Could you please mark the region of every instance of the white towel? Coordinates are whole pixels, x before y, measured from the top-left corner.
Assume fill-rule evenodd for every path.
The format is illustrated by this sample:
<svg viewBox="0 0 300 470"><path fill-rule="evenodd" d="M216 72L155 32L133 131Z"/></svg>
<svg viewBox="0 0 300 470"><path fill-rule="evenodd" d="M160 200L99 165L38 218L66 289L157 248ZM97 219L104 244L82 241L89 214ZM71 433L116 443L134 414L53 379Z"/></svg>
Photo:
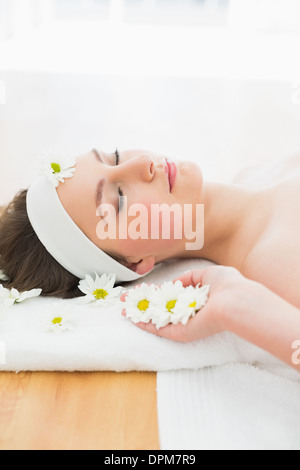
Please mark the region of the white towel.
<svg viewBox="0 0 300 470"><path fill-rule="evenodd" d="M186 370L163 372L157 373L157 393L160 446L161 450L300 450L300 377L297 372L284 366L264 365L257 366L236 363L190 371Z"/></svg>
<svg viewBox="0 0 300 470"><path fill-rule="evenodd" d="M75 330L63 332L59 335L44 331L42 321L44 314L53 308L53 299L45 298L35 298L14 306L1 309L6 318L0 320L0 342L6 351L6 363L0 366L0 370L15 371L23 370L34 371L38 370L51 371L94 371L98 370L123 371L162 371L178 369L196 369L208 366L230 363L246 363L282 364L274 356L230 333L226 332L216 336L186 344L176 342L158 337L141 330L121 315L121 308L112 307L101 309L88 305L79 305L73 300L58 300L59 306L71 308L72 320L75 324ZM196 259L197 260L172 260L159 266L142 281L160 283L173 279L188 269L194 269L211 265L208 261ZM127 288L136 285L141 281L127 282ZM54 313L59 316L59 307Z"/></svg>

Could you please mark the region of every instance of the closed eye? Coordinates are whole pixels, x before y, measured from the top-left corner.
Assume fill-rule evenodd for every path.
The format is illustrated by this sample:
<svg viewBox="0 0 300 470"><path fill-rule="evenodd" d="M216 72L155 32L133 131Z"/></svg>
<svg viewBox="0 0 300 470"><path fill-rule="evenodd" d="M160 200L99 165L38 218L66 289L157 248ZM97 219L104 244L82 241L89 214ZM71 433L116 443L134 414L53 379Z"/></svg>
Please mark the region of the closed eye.
<svg viewBox="0 0 300 470"><path fill-rule="evenodd" d="M124 196L123 192L120 187L118 187L119 203L119 211L123 208L124 204L123 200ZM116 160L116 166L118 166L120 162L120 154L117 148L115 152Z"/></svg>
<svg viewBox="0 0 300 470"><path fill-rule="evenodd" d="M96 194L95 199L96 203L96 207L100 207L102 200L103 189L105 181L104 179L103 179L99 181L99 182L96 189ZM117 208L117 214L121 210L124 204L123 202L123 198L124 196L122 191L120 187L118 187L119 203L118 207ZM100 161L103 165L105 163L104 162L100 154L97 150L98 149L93 149L93 153L98 162ZM119 165L120 159L120 155L118 149L116 149L115 154L114 154L116 158L116 165Z"/></svg>
<svg viewBox="0 0 300 470"><path fill-rule="evenodd" d="M120 154L117 148L115 151L116 161L116 165L119 165L120 159Z"/></svg>

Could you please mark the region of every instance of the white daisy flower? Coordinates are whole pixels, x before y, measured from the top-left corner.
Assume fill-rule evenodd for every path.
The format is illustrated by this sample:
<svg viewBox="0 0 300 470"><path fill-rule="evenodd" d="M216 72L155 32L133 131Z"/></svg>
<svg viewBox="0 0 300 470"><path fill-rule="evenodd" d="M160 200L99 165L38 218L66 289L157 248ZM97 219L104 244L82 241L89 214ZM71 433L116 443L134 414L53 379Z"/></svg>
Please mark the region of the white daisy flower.
<svg viewBox="0 0 300 470"><path fill-rule="evenodd" d="M52 332L56 334L60 334L66 331L70 331L75 329L74 323L71 319L70 314L66 311L67 310L60 305L54 304L52 308L45 316L43 320L43 328L45 331Z"/></svg>
<svg viewBox="0 0 300 470"><path fill-rule="evenodd" d="M129 290L125 300L125 306L126 316L131 319L132 323L140 323L138 322L148 323L151 319L151 305L153 294L157 291L158 287L154 285L147 285L146 283L142 283L141 285Z"/></svg>
<svg viewBox="0 0 300 470"><path fill-rule="evenodd" d="M152 323L155 324L157 329L163 327L172 322L172 318L174 314L174 309L179 298L183 294L185 290L180 279L174 283L171 281L166 282L162 285L160 289L155 292L152 299L153 303L151 309Z"/></svg>
<svg viewBox="0 0 300 470"><path fill-rule="evenodd" d="M57 187L61 181L63 184L65 179L73 177L76 170L75 165L76 167L76 161L73 159L68 159L64 157L51 156L41 157L42 161L41 170L41 175L48 177L52 184Z"/></svg>
<svg viewBox="0 0 300 470"><path fill-rule="evenodd" d="M14 289L7 289L2 286L2 284L0 284L0 297L3 301L5 306L11 306L17 303L20 303L27 299L35 297L37 297L41 294L42 290L43 289L35 289L21 293L17 290L13 288Z"/></svg>
<svg viewBox="0 0 300 470"><path fill-rule="evenodd" d="M8 281L8 278L5 274L3 270L0 270L0 281Z"/></svg>
<svg viewBox="0 0 300 470"><path fill-rule="evenodd" d="M96 306L105 306L113 303L120 302L120 296L123 291L123 287L114 287L116 276L115 274L103 274L100 278L95 272L95 281L90 275L86 275L85 279L80 281L78 288L85 294L84 302L92 302Z"/></svg>
<svg viewBox="0 0 300 470"><path fill-rule="evenodd" d="M210 285L206 285L202 287L198 287L199 285L195 286L197 287L189 286L185 288L185 292L181 295L173 310L172 323L177 324L180 322L185 325L191 317L195 316L196 312L198 311L206 304L210 289Z"/></svg>

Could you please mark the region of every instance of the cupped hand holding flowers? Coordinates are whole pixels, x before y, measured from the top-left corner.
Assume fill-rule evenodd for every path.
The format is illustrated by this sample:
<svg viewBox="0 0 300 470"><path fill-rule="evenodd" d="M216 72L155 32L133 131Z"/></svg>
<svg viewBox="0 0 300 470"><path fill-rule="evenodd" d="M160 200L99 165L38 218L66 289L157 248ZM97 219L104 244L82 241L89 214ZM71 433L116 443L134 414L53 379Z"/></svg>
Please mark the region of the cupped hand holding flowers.
<svg viewBox="0 0 300 470"><path fill-rule="evenodd" d="M156 329L158 330L170 324L176 325L180 323L186 325L189 319L195 316L198 311L206 304L211 286L207 285L200 287L200 285L184 287L180 279L173 281L165 282L161 286L151 285L144 283L130 290L121 298L125 303L125 308L123 311L124 316L130 318L133 323L141 323L155 325Z"/></svg>
<svg viewBox="0 0 300 470"><path fill-rule="evenodd" d="M247 287L249 281L241 275L237 269L231 267L217 266L211 266L212 267L187 272L183 275L173 281L175 290L186 288L178 300L173 306L171 315L172 323L160 324L158 329L155 320L146 322L135 322L138 327L152 334L176 341L187 342L205 338L222 332L228 330L230 316L233 311L237 311L243 298L243 293ZM122 316L127 316L126 307L127 292L120 297L125 307L122 312ZM190 289L190 287L199 287L200 291L196 289ZM194 296L190 303L192 291ZM182 283L182 288L178 282Z"/></svg>

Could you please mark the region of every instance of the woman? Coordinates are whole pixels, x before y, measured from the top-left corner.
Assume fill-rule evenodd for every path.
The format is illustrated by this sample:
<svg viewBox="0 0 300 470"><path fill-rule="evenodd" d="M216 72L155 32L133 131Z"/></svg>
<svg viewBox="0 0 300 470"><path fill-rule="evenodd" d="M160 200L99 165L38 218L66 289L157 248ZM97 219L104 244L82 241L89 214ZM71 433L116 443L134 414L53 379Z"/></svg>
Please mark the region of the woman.
<svg viewBox="0 0 300 470"><path fill-rule="evenodd" d="M206 307L207 318L202 325L199 316L190 321L186 329L174 326L159 330L160 335L180 340L191 340L228 329L264 348L291 365L300 367L291 363L292 343L300 339L300 292L297 285L300 275L300 247L298 242L300 230L299 212L300 200L300 158L292 158L272 166L253 168L241 174L231 184L226 184L204 181L201 170L196 163L176 161L176 180L170 183L170 167L162 156L140 150L131 150L109 154L95 150L77 159L76 172L57 188L57 194L63 207L79 229L95 246L142 277L152 270L156 264L171 258L206 258L224 267L214 267L205 272L200 271L181 278L186 285L199 280L212 284L211 295ZM35 234L28 217L26 206L26 191L22 191L6 210L0 224L0 242L1 268L10 280L4 284L22 291L37 288L43 289L43 294L69 298L80 294L77 288L79 279L60 265L48 252ZM99 205L106 203L116 206L117 218L113 222L108 214L108 223L116 222L118 235L126 223L120 197L126 195L128 206L138 202L148 208L153 204L204 204L205 210L204 236L205 242L202 249L186 251L187 238L177 239L171 235L171 239L134 239L128 238L99 239L97 228L99 221ZM239 315L250 304L254 310L251 314ZM154 333L152 325L142 326ZM198 328L192 328L198 319Z"/></svg>

